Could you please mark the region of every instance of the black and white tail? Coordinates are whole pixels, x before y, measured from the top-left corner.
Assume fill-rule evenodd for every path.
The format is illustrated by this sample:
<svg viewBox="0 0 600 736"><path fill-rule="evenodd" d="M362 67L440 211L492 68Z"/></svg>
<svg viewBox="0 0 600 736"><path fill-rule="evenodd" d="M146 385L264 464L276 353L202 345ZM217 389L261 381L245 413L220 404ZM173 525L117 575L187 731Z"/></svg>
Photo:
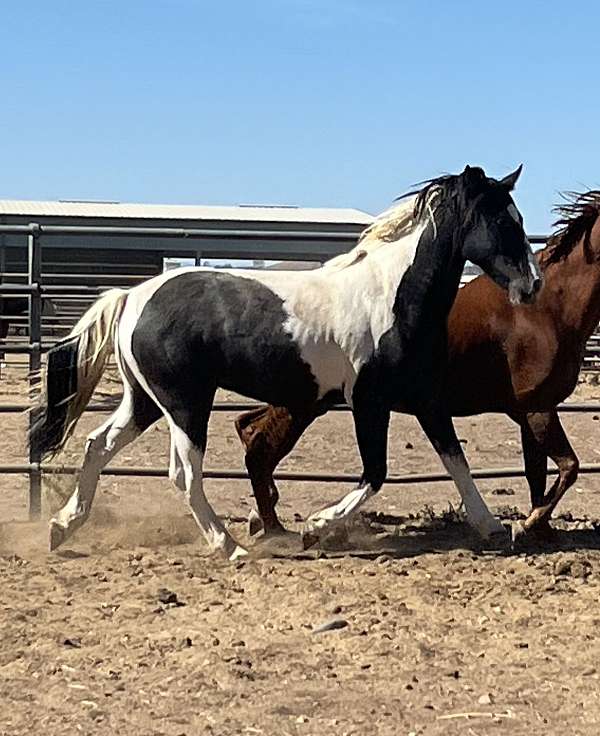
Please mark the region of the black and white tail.
<svg viewBox="0 0 600 736"><path fill-rule="evenodd" d="M115 331L125 302L127 291L119 289L112 289L100 297L81 318L68 336L49 351L45 376L45 395L40 416L31 429L29 436L29 449L39 454L42 458L55 455L62 449L73 432L80 417L91 398L94 390L99 382L114 347Z"/></svg>

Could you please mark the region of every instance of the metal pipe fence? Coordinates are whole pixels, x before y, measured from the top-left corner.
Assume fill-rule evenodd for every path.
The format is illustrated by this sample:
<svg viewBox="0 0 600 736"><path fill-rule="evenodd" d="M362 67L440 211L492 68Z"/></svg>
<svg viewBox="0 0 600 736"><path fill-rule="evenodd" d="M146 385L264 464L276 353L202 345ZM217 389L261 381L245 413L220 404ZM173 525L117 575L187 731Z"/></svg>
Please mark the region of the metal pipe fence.
<svg viewBox="0 0 600 736"><path fill-rule="evenodd" d="M274 480L289 481L299 481L349 483L358 483L362 477L356 474L311 473L284 471L278 471L273 474ZM79 466L70 465L30 464L8 464L0 465L0 474L28 474L35 471L50 475L75 474L80 470ZM101 475L110 476L149 477L168 478L168 469L142 466L108 466L101 471ZM412 473L401 475L392 475L387 477L385 483L393 485L407 485L426 482L449 482L453 479L443 472L433 473ZM500 467L496 468L470 469L474 479L499 479L525 477L525 470L520 467ZM247 472L234 469L205 469L202 473L204 479L245 480L249 479ZM595 474L600 472L600 464L582 464L579 469L579 474ZM549 475L558 475L558 468L548 469Z"/></svg>
<svg viewBox="0 0 600 736"><path fill-rule="evenodd" d="M28 266L25 283L0 283L0 297L28 297L28 316L21 322L28 327L28 342L0 345L0 351L9 354L25 354L29 356L28 379L30 403L0 403L0 414L29 411L28 422L29 428L37 417L37 400L40 391L39 378L43 352L52 346L53 342L42 342L42 330L48 316L42 314L43 299L54 296L64 301L80 301L96 297L110 284L101 282L127 281L132 285L144 279L138 275L119 276L110 274L94 276L95 286L71 283L67 286L56 284L42 284L41 258L42 252L42 236L85 234L91 236L180 238L185 240L220 239L273 239L293 241L330 240L343 245L354 245L357 235L351 232L317 232L274 230L254 230L203 228L149 228L49 225L32 224L27 225L0 225L0 234L23 234L27 236ZM29 477L29 516L34 519L40 517L42 477L47 474L75 474L80 470L79 466L43 464L40 457L30 450L27 464L0 464L0 474L23 474ZM359 476L350 474L289 472L281 471L274 474L276 480L354 483L359 481ZM122 476L168 477L167 468L132 466L127 467L109 466L102 471L103 475ZM389 476L385 483L402 484L451 481L450 475L431 472ZM524 476L524 468L516 467L472 469L473 478L507 478ZM207 469L203 474L208 479L248 479L248 473L232 468L216 470ZM597 412L600 416L600 403L566 403L559 406L560 412ZM214 410L224 412L238 412L257 407L255 402L216 402ZM91 412L106 412L114 410L116 403L110 400L91 404L85 410ZM91 279L89 275L79 277L75 274L49 274L43 278L58 280L62 278L74 281L78 278ZM600 473L600 464L581 465L581 473ZM546 236L530 236L531 243L545 243ZM336 405L331 411L350 411L346 405ZM320 260L316 253L309 256L309 260ZM11 273L11 277L25 277L25 274ZM68 324L69 320L59 315L60 320ZM240 257L237 252L229 257Z"/></svg>

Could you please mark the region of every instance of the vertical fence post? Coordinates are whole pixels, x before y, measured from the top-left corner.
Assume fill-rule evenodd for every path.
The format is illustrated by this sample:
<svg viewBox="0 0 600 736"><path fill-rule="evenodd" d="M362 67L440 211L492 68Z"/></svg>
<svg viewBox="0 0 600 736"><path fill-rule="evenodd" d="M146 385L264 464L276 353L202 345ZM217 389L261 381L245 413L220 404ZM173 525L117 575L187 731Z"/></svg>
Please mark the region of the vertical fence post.
<svg viewBox="0 0 600 736"><path fill-rule="evenodd" d="M40 386L41 350L41 324L42 300L40 287L41 275L41 259L40 228L39 224L30 224L30 232L28 236L28 284L36 289L29 295L29 322L28 329L31 348L29 360L29 399L34 406L29 415L29 423L30 429L36 419L39 409L35 405L39 396ZM41 460L39 453L29 450L29 461L32 466L29 477L29 515L31 520L39 519L41 512L41 475L40 464Z"/></svg>

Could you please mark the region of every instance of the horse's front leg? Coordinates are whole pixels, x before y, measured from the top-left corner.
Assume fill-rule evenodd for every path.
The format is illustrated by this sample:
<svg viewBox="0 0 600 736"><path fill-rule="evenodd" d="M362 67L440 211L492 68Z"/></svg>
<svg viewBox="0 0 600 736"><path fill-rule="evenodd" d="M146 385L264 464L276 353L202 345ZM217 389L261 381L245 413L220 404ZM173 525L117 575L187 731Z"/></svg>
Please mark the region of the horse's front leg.
<svg viewBox="0 0 600 736"><path fill-rule="evenodd" d="M556 410L544 413L528 413L524 419L522 435L526 474L531 488L532 512L522 524L524 532L535 531L547 535L552 532L549 522L553 511L566 492L576 481L579 468L579 461L565 433ZM559 476L545 495L547 457L550 456L559 468ZM532 477L531 464L528 460L532 456L539 456L539 465L543 470L543 476L540 469L539 478Z"/></svg>
<svg viewBox="0 0 600 736"><path fill-rule="evenodd" d="M363 472L358 487L345 495L336 502L309 516L303 534L303 542L306 549L317 541L333 524L345 522L348 517L355 512L371 497L379 491L385 480L387 469L387 441L390 413L376 398L354 394L353 413L357 441L363 465Z"/></svg>
<svg viewBox="0 0 600 736"><path fill-rule="evenodd" d="M417 417L428 438L441 459L444 466L453 479L462 499L469 522L484 539L488 539L494 535L507 533L500 521L493 516L474 483L471 473L462 449L455 432L451 416L443 411L433 411L426 414L422 414Z"/></svg>

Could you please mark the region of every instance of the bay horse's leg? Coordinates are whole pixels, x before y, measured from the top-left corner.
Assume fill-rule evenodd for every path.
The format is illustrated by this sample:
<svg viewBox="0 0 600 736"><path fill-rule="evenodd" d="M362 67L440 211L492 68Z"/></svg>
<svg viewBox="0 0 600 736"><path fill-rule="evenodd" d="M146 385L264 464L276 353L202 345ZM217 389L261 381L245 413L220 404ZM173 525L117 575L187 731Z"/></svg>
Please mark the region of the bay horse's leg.
<svg viewBox="0 0 600 736"><path fill-rule="evenodd" d="M474 527L483 538L487 539L496 534L505 534L504 528L500 521L493 516L484 500L481 496L474 482L461 446L456 435L451 416L441 412L437 412L426 415L421 415L417 417L422 427L448 472L452 477L463 501L469 523Z"/></svg>
<svg viewBox="0 0 600 736"><path fill-rule="evenodd" d="M515 420L519 422L521 433L521 437L526 478L530 488L530 494L532 509L542 505L546 489L547 473L547 455L529 423L528 418L534 416L530 414L526 414Z"/></svg>
<svg viewBox="0 0 600 736"><path fill-rule="evenodd" d="M532 511L529 516L521 525L525 531L544 529L548 524L554 509L566 492L576 481L579 468L579 461L564 431L557 412L555 411L544 413L531 413L526 415L526 421L532 436L544 458L548 456L557 464L559 471L558 477L548 492L544 496L545 484L545 476L541 497L538 493L534 496L532 487Z"/></svg>
<svg viewBox="0 0 600 736"><path fill-rule="evenodd" d="M131 442L160 417L161 413L152 400L138 387L131 388L127 383L120 406L107 421L88 436L83 464L75 490L65 504L50 521L50 549L54 550L66 541L85 521L90 513L101 471L115 456L118 452Z"/></svg>
<svg viewBox="0 0 600 736"><path fill-rule="evenodd" d="M293 448L305 430L316 417L317 413L293 413L285 407L266 406L241 414L235 421L236 430L246 450L245 460L256 501L260 519L251 528L251 534L259 531L259 526L263 527L266 535L285 531L277 516L275 509L279 496L273 477L273 472L279 463Z"/></svg>
<svg viewBox="0 0 600 736"><path fill-rule="evenodd" d="M177 487L184 492L194 518L212 551L222 551L231 561L248 553L238 544L225 528L207 499L203 487L202 469L207 440L208 423L214 395L213 389L210 396L203 396L199 406L190 407L176 401L169 404L167 416L171 435L171 463L169 475Z"/></svg>
<svg viewBox="0 0 600 736"><path fill-rule="evenodd" d="M249 530L250 536L256 534L262 529L274 532L284 531L275 510L279 495L272 473L277 464L271 460L269 426L271 422L278 422L280 414L273 406L262 406L238 416L234 422L237 433L245 450L245 462L249 475L258 510L258 515L253 508L249 516Z"/></svg>
<svg viewBox="0 0 600 736"><path fill-rule="evenodd" d="M361 507L365 502L379 491L385 481L387 470L387 443L390 412L377 398L354 391L353 398L353 415L357 441L363 465L363 471L360 483L357 488L343 496L340 500L309 516L303 535L304 546L307 547L315 543L322 534L333 524L344 521Z"/></svg>

